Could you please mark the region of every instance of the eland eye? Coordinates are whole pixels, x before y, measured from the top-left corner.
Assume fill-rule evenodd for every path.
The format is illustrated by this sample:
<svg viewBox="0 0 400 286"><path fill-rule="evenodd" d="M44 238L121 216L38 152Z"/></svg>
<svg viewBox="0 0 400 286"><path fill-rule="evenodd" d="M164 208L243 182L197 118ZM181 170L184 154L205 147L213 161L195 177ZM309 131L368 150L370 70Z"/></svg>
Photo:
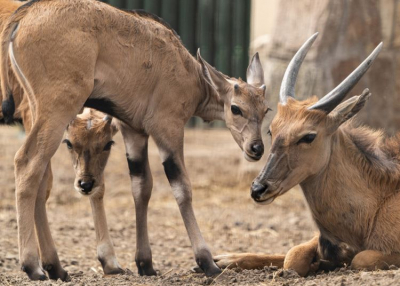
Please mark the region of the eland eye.
<svg viewBox="0 0 400 286"><path fill-rule="evenodd" d="M268 135L272 136L271 130L269 129L267 133Z"/></svg>
<svg viewBox="0 0 400 286"><path fill-rule="evenodd" d="M238 106L234 105L232 105L231 108L231 112L235 115L241 115L242 117L242 112Z"/></svg>
<svg viewBox="0 0 400 286"><path fill-rule="evenodd" d="M113 141L111 141L107 143L104 148L103 151L109 151L111 148L113 144L114 146L115 142Z"/></svg>
<svg viewBox="0 0 400 286"><path fill-rule="evenodd" d="M302 143L306 143L309 144L313 142L316 137L317 134L316 134L310 133L312 134L308 134L302 137L297 143L298 144Z"/></svg>
<svg viewBox="0 0 400 286"><path fill-rule="evenodd" d="M73 147L71 143L68 139L65 139L65 141L64 139L62 143L64 143L68 146L66 147L71 150Z"/></svg>

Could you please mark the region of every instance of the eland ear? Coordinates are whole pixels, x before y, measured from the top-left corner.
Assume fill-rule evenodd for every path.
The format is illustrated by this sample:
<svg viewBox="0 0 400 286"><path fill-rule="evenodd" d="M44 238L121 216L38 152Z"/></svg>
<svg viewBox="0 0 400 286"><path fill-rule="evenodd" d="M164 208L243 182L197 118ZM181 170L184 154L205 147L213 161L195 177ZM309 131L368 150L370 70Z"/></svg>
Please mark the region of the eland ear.
<svg viewBox="0 0 400 286"><path fill-rule="evenodd" d="M200 64L201 64L202 72L203 75L208 84L216 91L217 91L220 96L222 96L226 93L230 86L224 75L209 64L201 57L200 53L200 49L198 49L197 54L197 59Z"/></svg>
<svg viewBox="0 0 400 286"><path fill-rule="evenodd" d="M261 87L264 83L264 72L260 61L258 51L253 57L248 67L246 76L247 78L247 83L257 87Z"/></svg>
<svg viewBox="0 0 400 286"><path fill-rule="evenodd" d="M331 124L330 128L333 133L341 124L342 124L356 115L365 105L365 104L371 95L369 89L365 89L360 96L354 96L345 101L339 105L332 111L330 112L328 116L331 120Z"/></svg>
<svg viewBox="0 0 400 286"><path fill-rule="evenodd" d="M66 131L68 131L70 126L74 125L75 121L76 118L75 118L69 122L66 128Z"/></svg>

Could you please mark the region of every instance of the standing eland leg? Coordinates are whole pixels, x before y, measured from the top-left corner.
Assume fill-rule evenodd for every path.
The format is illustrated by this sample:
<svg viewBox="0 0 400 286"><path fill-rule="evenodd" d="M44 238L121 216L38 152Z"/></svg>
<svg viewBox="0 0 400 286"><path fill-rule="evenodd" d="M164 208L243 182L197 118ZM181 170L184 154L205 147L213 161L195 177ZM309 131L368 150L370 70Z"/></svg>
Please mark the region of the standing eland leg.
<svg viewBox="0 0 400 286"><path fill-rule="evenodd" d="M194 214L192 203L192 193L191 184L184 164L183 147L183 134L184 126L180 126L179 123L174 124L170 123L169 129L174 126L173 130L171 130L162 134L166 137L157 137L156 133L154 137L159 149L165 172L180 210L180 212L190 239L194 253L196 262L203 271L205 272L206 276L214 276L222 272L213 261L212 255L201 233Z"/></svg>
<svg viewBox="0 0 400 286"><path fill-rule="evenodd" d="M123 124L120 128L124 138L127 155L127 159L131 178L132 194L134 198L136 215L136 252L135 259L138 269L139 275L157 275L152 264L152 254L148 237L147 220L147 214L149 201L151 197L152 188L153 184L151 172L148 159L148 135L142 133L138 133Z"/></svg>
<svg viewBox="0 0 400 286"><path fill-rule="evenodd" d="M42 219L43 221L37 225L37 234L42 243L45 241L50 244L40 246L41 253L43 254L44 264L48 262L53 263L57 272L52 272L52 269L48 269L52 278L56 279L55 275L61 275L56 278L67 279L68 276L64 270L60 267L48 225L45 207L46 195L46 184L50 159L57 149L61 141L65 127L73 115L60 118L58 122L51 122L38 118L35 122L31 131L26 140L15 156L15 169L17 210L18 234L20 257L20 261L22 268L32 280L42 280L47 279L39 264L39 258L37 248L35 229L35 220Z"/></svg>
<svg viewBox="0 0 400 286"><path fill-rule="evenodd" d="M43 268L43 269L47 271L50 279L56 280L59 278L64 281L69 280L68 274L61 266L53 240L51 234L48 222L46 210L46 202L50 194L51 189L52 185L52 178L51 163L49 162L43 177L39 188L35 206L35 226L39 244L40 256Z"/></svg>
<svg viewBox="0 0 400 286"><path fill-rule="evenodd" d="M47 171L51 159L61 142L65 129L70 121L76 116L93 90L94 80L95 61L98 50L78 44L74 45L72 51L65 56L62 61L53 52L72 42L67 35L58 37L49 50L43 46L46 42L32 44L32 37L19 37L18 33L14 34L12 40L10 36L16 29L17 25L15 22L6 27L4 31L8 36L3 39L2 48L2 58L7 57L9 52L13 70L29 99L33 125L24 143L15 156L16 205L17 213L19 251L20 264L31 280L40 280L47 279L39 264L38 245L35 236L35 222L41 218L42 222L36 225L37 234L39 238L40 248L44 264L53 279L68 279L68 275L59 265L57 254L50 234L45 207L45 203L47 195L46 177L51 175ZM4 73L8 75L8 66L7 61L2 61L2 85L8 85L7 77L3 78ZM40 51L46 50L48 54L37 53L37 57L30 58L31 46ZM61 84L50 84L49 73L47 68L51 66L59 66L51 75L51 80ZM81 34L77 33L74 39L78 43L89 42L94 39L86 38L83 42ZM66 65L65 63L76 60L81 65ZM5 103L11 104L13 95L9 94ZM2 90L6 93L7 87L3 86Z"/></svg>

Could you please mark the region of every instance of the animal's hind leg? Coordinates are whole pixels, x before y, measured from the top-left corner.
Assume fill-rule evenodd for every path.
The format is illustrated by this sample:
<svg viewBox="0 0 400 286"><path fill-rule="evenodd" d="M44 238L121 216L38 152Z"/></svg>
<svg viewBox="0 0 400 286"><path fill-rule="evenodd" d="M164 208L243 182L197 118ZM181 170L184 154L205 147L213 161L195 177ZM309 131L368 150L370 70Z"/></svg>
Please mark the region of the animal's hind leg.
<svg viewBox="0 0 400 286"><path fill-rule="evenodd" d="M47 279L47 277L40 266L39 263L37 248L37 236L30 233L25 240L25 245L28 250L27 258L23 262L20 254L20 261L23 271L26 272L31 280L43 280ZM22 112L23 123L25 131L28 136L32 128L32 115L29 109L29 105L25 104L19 108ZM36 207L36 203L32 201L32 205ZM35 225L37 222L37 217L35 214ZM24 99L25 103L27 103L27 99L25 96ZM16 192L16 197L18 200L18 192ZM18 205L17 207L17 214L18 212Z"/></svg>
<svg viewBox="0 0 400 286"><path fill-rule="evenodd" d="M128 163L131 179L132 193L135 201L136 221L136 252L135 259L138 269L139 275L156 275L152 262L152 254L148 237L147 220L148 205L151 197L152 188L153 184L151 172L148 159L148 135L139 133L122 124L120 129L123 135L126 149Z"/></svg>
<svg viewBox="0 0 400 286"><path fill-rule="evenodd" d="M169 122L169 126L164 126L164 130L160 132L155 132L151 134L154 138L159 148L165 172L170 184L177 202L187 231L191 242L197 264L205 272L206 276L214 276L222 272L213 261L211 253L201 233L195 217L194 211L192 205L192 193L191 184L184 164L183 149L183 134L184 126L174 122ZM164 131L169 129L169 132ZM173 126L176 128L171 128Z"/></svg>
<svg viewBox="0 0 400 286"><path fill-rule="evenodd" d="M44 177L46 170L49 166L50 160L56 151L62 139L65 128L70 121L76 116L80 109L93 86L92 80L84 85L70 85L76 88L73 93L71 88L67 90L52 90L48 87L47 92L52 95L59 95L56 100L52 100L53 104L40 104L41 109L37 109L36 118L31 130L24 143L15 156L15 168L18 236L20 255L20 261L22 268L32 280L45 279L46 277L40 267L34 228L35 220L42 218L37 230L40 240L40 248L44 264L50 263L55 265L56 272L52 272L48 267L50 277L66 279L68 277L59 265L58 259L47 223L47 217L45 209L45 202L48 188ZM51 97L44 96L39 99L45 100Z"/></svg>
<svg viewBox="0 0 400 286"><path fill-rule="evenodd" d="M63 118L58 115L58 122L52 121L45 118L36 121L31 131L26 140L15 156L15 167L16 189L18 233L20 256L20 261L22 268L32 280L41 280L46 278L40 267L34 227L37 214L45 216L45 211L39 209L44 206L39 203L35 204L38 197L39 189L41 189L40 197L46 189L43 184L40 186L49 163L50 159L57 149L62 138L65 127L68 121L74 117L70 115ZM48 118L52 118L51 114L47 114ZM42 224L48 224L46 219Z"/></svg>
<svg viewBox="0 0 400 286"><path fill-rule="evenodd" d="M388 270L390 265L394 265L400 268L400 254L396 253L387 255L379 251L373 250L366 250L357 254L353 259L351 263L351 268L358 270L366 270L370 271L377 270Z"/></svg>
<svg viewBox="0 0 400 286"><path fill-rule="evenodd" d="M51 234L48 222L46 210L46 202L49 196L51 190L52 184L52 178L51 163L49 162L41 182L38 193L36 201L35 210L35 226L39 244L40 255L43 268L47 271L50 279L56 280L60 278L63 282L69 280L68 274L61 266L53 240Z"/></svg>
<svg viewBox="0 0 400 286"><path fill-rule="evenodd" d="M53 177L51 167L51 163L49 163L42 180L40 184L35 206L35 228L39 244L39 248L42 265L48 273L50 278L55 280L59 278L63 280L68 280L67 272L61 267L55 247L48 225L46 210L46 202L49 197L52 187ZM30 133L32 126L32 114L29 108L27 97L24 97L19 107L23 121L23 123L26 134ZM30 238L32 240L31 244L36 246L35 235ZM45 279L46 277L43 273L40 279Z"/></svg>
<svg viewBox="0 0 400 286"><path fill-rule="evenodd" d="M20 29L14 41L12 63L13 69L25 91L28 91L29 103L32 113L33 123L32 128L23 145L18 151L15 157L15 169L18 233L20 263L31 279L43 279L43 271L40 269L36 241L31 237L35 235L34 225L36 214L40 214L46 218L44 204L36 203L40 185L51 158L56 151L62 139L64 131L69 122L76 116L93 90L95 65L97 56L96 40L84 31L74 31L74 42L67 33L58 32L57 40L49 44L46 40L32 45L34 36L24 37ZM43 255L52 263L57 260L54 256L55 252ZM48 28L53 31L53 27L41 24L41 33ZM64 51L61 62L60 58L60 51ZM41 244L40 248L42 253L45 246ZM40 51L46 51L45 55ZM32 58L32 54L38 55Z"/></svg>

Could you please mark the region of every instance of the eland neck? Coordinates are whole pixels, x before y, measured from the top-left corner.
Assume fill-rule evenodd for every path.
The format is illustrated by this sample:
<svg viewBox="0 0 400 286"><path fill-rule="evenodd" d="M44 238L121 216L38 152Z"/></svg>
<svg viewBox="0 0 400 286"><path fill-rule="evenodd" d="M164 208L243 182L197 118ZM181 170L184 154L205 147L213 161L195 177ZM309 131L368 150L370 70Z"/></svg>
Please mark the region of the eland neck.
<svg viewBox="0 0 400 286"><path fill-rule="evenodd" d="M208 122L215 120L221 120L225 121L224 112L224 105L223 101L219 99L217 92L204 80L202 78L200 88L202 91L202 96L194 115L199 117ZM201 78L202 76L200 73L199 75Z"/></svg>
<svg viewBox="0 0 400 286"><path fill-rule="evenodd" d="M400 157L397 153L397 160L385 148L385 143L380 132L374 132L365 128L353 128L349 123L338 129L332 136L331 155L324 169L317 174L309 178L300 184L313 216L321 232L337 242L344 242L355 248L360 250L364 248L365 238L369 236L375 222L374 218L380 207L400 186L400 165L396 162Z"/></svg>

